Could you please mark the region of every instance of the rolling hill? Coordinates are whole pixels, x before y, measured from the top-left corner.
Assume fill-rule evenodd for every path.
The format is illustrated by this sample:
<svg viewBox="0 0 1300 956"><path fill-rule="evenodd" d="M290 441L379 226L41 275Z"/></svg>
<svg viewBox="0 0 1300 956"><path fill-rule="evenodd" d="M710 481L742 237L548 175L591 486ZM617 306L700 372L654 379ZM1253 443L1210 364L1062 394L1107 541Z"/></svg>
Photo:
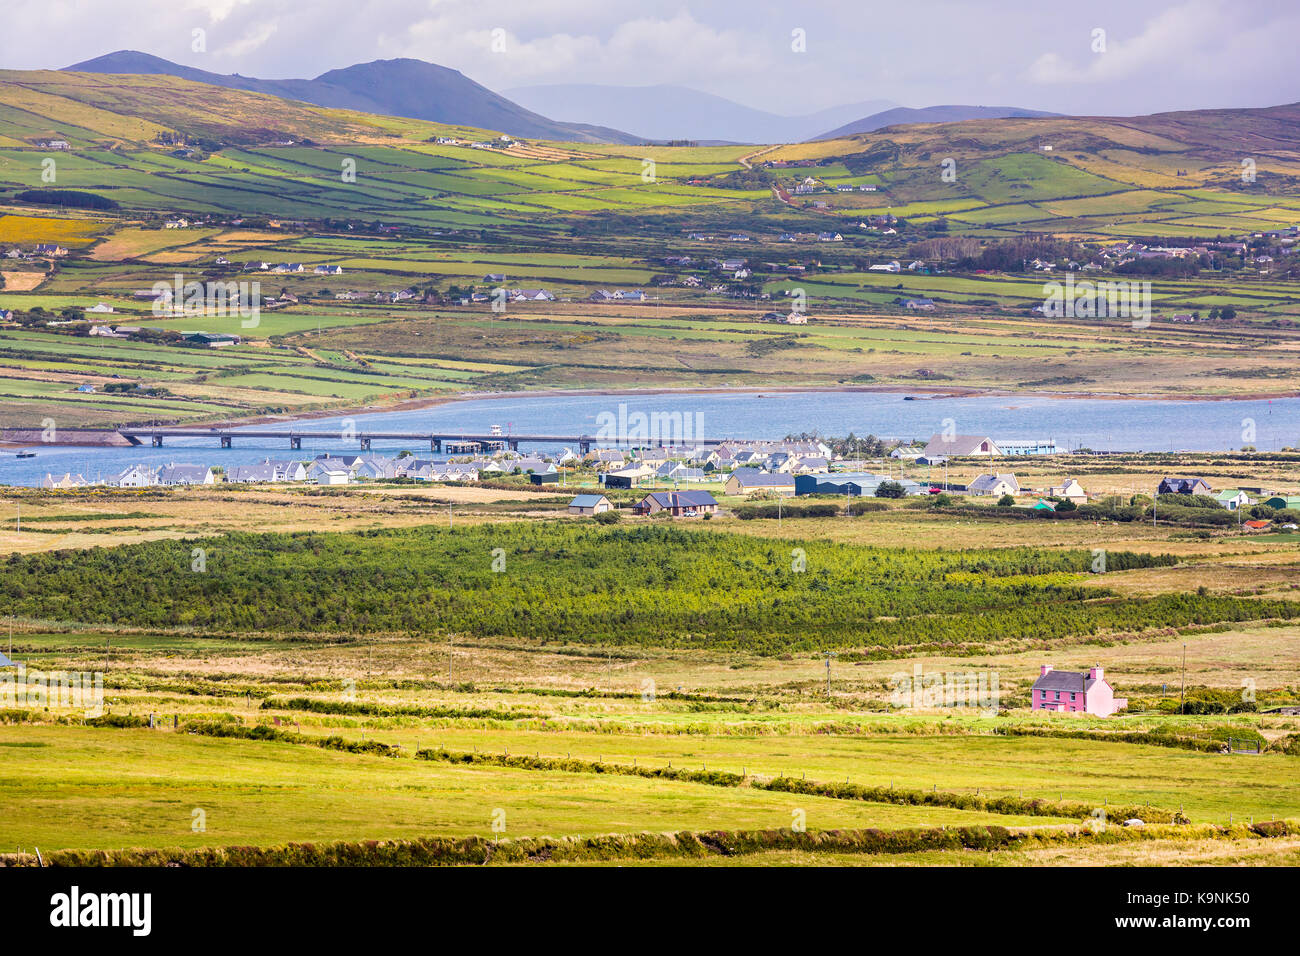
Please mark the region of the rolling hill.
<svg viewBox="0 0 1300 956"><path fill-rule="evenodd" d="M818 135L808 135L805 139L836 139L860 133L869 132L891 126L915 123L959 122L968 120L1055 116L1056 114L1013 107L995 107L956 105L944 105L920 108L895 107L868 115Z"/></svg>
<svg viewBox="0 0 1300 956"><path fill-rule="evenodd" d="M1211 236L1294 223L1300 188L1300 104L1262 109L1196 111L1133 117L1026 117L898 125L830 140L761 147L741 145L702 147L529 141L506 149L472 148L470 142L489 137L482 129L307 104L301 101L164 75L0 71L0 200L52 185L112 199L128 215L210 214L416 225L434 229L501 227L538 233L617 227L680 236L686 223L763 232L824 231L828 225L865 240L858 223L889 212L918 227L983 238L1038 232L1088 237ZM58 184L41 180L48 139L66 139L71 148L57 154ZM819 193L778 200L772 186L817 180ZM1242 156L1257 163L1257 180L1242 182ZM951 158L955 176L942 178L939 165ZM175 150L178 142L201 146L196 154ZM355 180L340 177L351 165ZM365 87L356 74L347 84Z"/></svg>
<svg viewBox="0 0 1300 956"><path fill-rule="evenodd" d="M324 107L351 110L503 132L516 136L561 141L633 143L640 138L614 129L554 121L522 107L476 83L455 70L414 59L377 60L327 72L313 79L268 80L207 72L136 51L119 51L68 66L66 72L138 75L165 75L205 84L290 99Z"/></svg>

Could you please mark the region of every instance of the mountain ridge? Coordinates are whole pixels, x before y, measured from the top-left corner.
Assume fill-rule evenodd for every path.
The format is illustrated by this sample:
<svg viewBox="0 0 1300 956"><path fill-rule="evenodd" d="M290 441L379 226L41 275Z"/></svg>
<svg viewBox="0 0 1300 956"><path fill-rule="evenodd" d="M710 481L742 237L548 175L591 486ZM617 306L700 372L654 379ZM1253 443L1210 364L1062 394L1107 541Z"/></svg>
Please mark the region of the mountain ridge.
<svg viewBox="0 0 1300 956"><path fill-rule="evenodd" d="M493 130L520 137L577 142L635 144L642 138L619 130L574 123L557 122L514 103L452 69L414 59L375 60L329 71L311 79L267 80L235 74L220 74L191 67L138 51L120 50L64 67L63 72L118 74L167 75L215 86L270 95L328 108L343 109Z"/></svg>

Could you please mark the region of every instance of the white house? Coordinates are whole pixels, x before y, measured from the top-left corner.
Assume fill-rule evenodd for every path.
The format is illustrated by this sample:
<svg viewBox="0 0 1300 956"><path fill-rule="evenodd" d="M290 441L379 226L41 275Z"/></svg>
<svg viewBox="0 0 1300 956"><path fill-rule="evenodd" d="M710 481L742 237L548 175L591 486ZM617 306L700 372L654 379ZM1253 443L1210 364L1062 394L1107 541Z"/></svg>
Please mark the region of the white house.
<svg viewBox="0 0 1300 956"><path fill-rule="evenodd" d="M68 489L84 487L89 484L83 476L66 473L58 479L47 473L40 484L43 489Z"/></svg>
<svg viewBox="0 0 1300 956"><path fill-rule="evenodd" d="M568 507L568 514L587 515L594 515L611 510L613 506L606 496L599 494L585 494L574 497Z"/></svg>
<svg viewBox="0 0 1300 956"><path fill-rule="evenodd" d="M127 468L108 482L112 486L127 488L151 487L158 484L157 473L152 469L140 463Z"/></svg>
<svg viewBox="0 0 1300 956"><path fill-rule="evenodd" d="M157 483L165 486L192 485L199 484L207 485L215 483L215 475L211 467L188 464L178 464L172 463L160 468L157 477Z"/></svg>
<svg viewBox="0 0 1300 956"><path fill-rule="evenodd" d="M981 474L968 485L968 493L978 495L990 495L1000 497L1004 495L1017 495L1021 489L1015 474Z"/></svg>
<svg viewBox="0 0 1300 956"><path fill-rule="evenodd" d="M337 465L315 463L313 478L318 485L348 485L351 475L347 469Z"/></svg>
<svg viewBox="0 0 1300 956"><path fill-rule="evenodd" d="M1231 511L1235 511L1240 508L1251 504L1251 500L1248 495L1237 489L1225 489L1214 494L1214 498L1218 501L1221 506Z"/></svg>
<svg viewBox="0 0 1300 956"><path fill-rule="evenodd" d="M1066 478L1061 485L1049 487L1047 493L1048 497L1062 498L1071 501L1076 504L1083 504L1087 502L1087 493L1075 478Z"/></svg>

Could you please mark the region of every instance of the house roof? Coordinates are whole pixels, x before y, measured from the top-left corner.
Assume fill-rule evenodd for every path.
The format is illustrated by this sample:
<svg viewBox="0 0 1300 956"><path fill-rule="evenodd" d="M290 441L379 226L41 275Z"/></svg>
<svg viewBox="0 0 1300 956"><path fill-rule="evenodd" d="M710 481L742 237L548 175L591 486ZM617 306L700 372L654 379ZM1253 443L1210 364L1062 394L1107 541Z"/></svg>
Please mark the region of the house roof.
<svg viewBox="0 0 1300 956"><path fill-rule="evenodd" d="M794 487L794 476L782 473L776 474L762 472L756 469L738 469L732 473L731 477L737 479L740 484L756 487Z"/></svg>
<svg viewBox="0 0 1300 956"><path fill-rule="evenodd" d="M653 498L662 508L709 506L716 506L717 502L710 493L702 491L676 491L674 492L656 492L649 494L646 498Z"/></svg>
<svg viewBox="0 0 1300 956"><path fill-rule="evenodd" d="M1085 692L1095 681L1091 680L1086 673L1052 670L1040 676L1033 685L1032 690L1038 690L1076 692Z"/></svg>
<svg viewBox="0 0 1300 956"><path fill-rule="evenodd" d="M972 491L976 491L996 488L1000 482L1012 488L1019 490L1018 480L1014 474L982 474L970 482L968 489Z"/></svg>
<svg viewBox="0 0 1300 956"><path fill-rule="evenodd" d="M604 495L590 494L574 496L568 507L594 507L602 501L608 500Z"/></svg>
<svg viewBox="0 0 1300 956"><path fill-rule="evenodd" d="M924 450L925 455L943 455L951 457L967 456L981 454L1000 454L997 444L989 436L967 435L959 435L945 436L941 433L932 435ZM986 444L988 448L981 448Z"/></svg>

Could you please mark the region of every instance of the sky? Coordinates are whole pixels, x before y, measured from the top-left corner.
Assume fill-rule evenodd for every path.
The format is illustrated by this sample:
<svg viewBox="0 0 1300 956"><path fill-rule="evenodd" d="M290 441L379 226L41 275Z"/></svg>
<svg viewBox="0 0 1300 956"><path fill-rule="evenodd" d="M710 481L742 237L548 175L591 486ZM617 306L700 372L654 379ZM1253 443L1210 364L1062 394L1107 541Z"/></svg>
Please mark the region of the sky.
<svg viewBox="0 0 1300 956"><path fill-rule="evenodd" d="M0 68L53 69L119 49L135 49L206 70L271 78L310 77L340 67L376 59L412 57L454 68L493 90L554 83L688 86L777 113L800 114L862 100L888 99L907 106L954 104L1013 106L1077 114L1132 115L1164 110L1275 105L1300 101L1300 71L1295 68L1294 44L1300 33L1300 2L1291 0L1093 0L1070 4L1040 0L796 0L281 0L5 0L0 36Z"/></svg>

